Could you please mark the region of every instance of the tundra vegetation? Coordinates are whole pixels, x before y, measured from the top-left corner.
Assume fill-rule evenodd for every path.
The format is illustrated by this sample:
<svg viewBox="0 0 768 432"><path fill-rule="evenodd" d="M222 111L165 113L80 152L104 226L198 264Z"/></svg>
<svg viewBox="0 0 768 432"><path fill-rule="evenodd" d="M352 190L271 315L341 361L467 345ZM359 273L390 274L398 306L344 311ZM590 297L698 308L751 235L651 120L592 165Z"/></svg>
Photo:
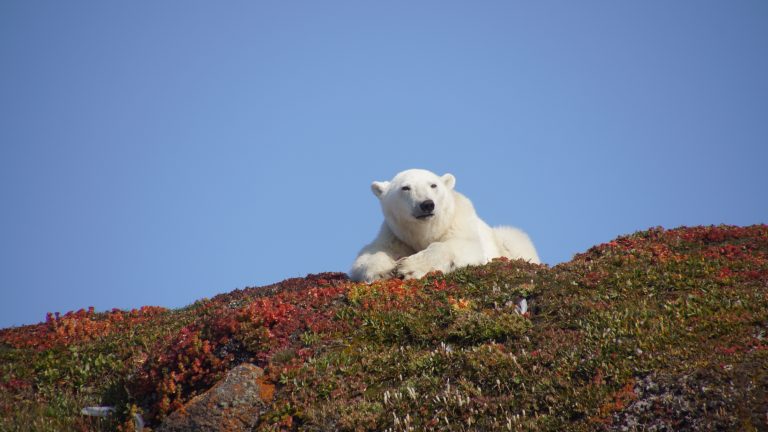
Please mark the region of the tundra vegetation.
<svg viewBox="0 0 768 432"><path fill-rule="evenodd" d="M233 367L247 361L265 369L260 392L265 405L256 430L270 431L453 430L569 431L616 430L768 430L768 225L744 227L722 226L646 230L594 247L555 267L506 260L409 281L394 279L368 284L351 283L343 273L328 273L288 280L266 287L244 289L199 301L178 311L149 306L131 311L96 312L92 309L50 315L40 324L0 330L0 431L134 430L133 415L139 413L150 427L216 383ZM105 418L81 416L83 406L115 406L115 413Z"/></svg>

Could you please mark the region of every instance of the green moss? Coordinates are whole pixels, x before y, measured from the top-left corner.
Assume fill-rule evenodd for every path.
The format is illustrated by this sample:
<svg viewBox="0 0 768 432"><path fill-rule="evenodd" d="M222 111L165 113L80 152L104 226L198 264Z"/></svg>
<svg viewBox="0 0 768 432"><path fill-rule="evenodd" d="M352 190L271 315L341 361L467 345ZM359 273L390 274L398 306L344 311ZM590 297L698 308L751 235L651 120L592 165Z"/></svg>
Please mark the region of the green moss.
<svg viewBox="0 0 768 432"><path fill-rule="evenodd" d="M457 313L455 319L447 329L447 340L459 343L472 345L489 341L502 341L512 338L518 338L524 335L525 331L531 326L530 321L512 312L503 313L467 310Z"/></svg>

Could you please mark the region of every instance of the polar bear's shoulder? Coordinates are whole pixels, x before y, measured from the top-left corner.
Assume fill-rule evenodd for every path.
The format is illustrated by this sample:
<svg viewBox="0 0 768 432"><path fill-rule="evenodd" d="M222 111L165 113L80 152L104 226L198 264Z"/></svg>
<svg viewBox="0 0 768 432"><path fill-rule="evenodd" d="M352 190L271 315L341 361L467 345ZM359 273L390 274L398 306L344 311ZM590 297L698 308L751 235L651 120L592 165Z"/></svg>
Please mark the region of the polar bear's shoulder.
<svg viewBox="0 0 768 432"><path fill-rule="evenodd" d="M478 220L478 218L473 204L469 198L462 194L454 190L452 192L455 208L454 219L458 222L463 223Z"/></svg>

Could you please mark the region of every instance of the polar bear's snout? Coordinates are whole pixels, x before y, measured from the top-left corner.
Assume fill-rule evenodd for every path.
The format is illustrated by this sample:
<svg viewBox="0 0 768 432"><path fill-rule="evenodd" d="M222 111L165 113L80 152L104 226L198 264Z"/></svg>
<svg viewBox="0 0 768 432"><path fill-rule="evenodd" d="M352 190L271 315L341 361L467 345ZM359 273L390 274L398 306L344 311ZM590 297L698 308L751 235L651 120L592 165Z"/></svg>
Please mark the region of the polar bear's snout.
<svg viewBox="0 0 768 432"><path fill-rule="evenodd" d="M435 204L433 200L429 199L428 200L422 201L419 205L417 209L421 211L414 216L418 219L426 219L434 216Z"/></svg>
<svg viewBox="0 0 768 432"><path fill-rule="evenodd" d="M420 208L423 212L430 213L434 210L435 206L434 201L430 199L424 201L420 204Z"/></svg>

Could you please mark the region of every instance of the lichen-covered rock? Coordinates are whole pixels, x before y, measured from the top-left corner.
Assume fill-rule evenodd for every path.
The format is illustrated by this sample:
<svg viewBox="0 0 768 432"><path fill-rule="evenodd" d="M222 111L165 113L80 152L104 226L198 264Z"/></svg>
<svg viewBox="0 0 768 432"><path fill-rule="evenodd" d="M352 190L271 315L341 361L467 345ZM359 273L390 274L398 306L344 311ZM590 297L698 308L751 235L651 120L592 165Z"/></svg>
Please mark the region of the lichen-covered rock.
<svg viewBox="0 0 768 432"><path fill-rule="evenodd" d="M205 393L194 398L180 409L175 411L164 420L161 426L157 428L157 432L207 431L225 432L250 431L258 422L261 409L265 406L263 399L265 392L264 387L269 385L262 382L263 370L251 364L241 364L230 371L227 376Z"/></svg>

